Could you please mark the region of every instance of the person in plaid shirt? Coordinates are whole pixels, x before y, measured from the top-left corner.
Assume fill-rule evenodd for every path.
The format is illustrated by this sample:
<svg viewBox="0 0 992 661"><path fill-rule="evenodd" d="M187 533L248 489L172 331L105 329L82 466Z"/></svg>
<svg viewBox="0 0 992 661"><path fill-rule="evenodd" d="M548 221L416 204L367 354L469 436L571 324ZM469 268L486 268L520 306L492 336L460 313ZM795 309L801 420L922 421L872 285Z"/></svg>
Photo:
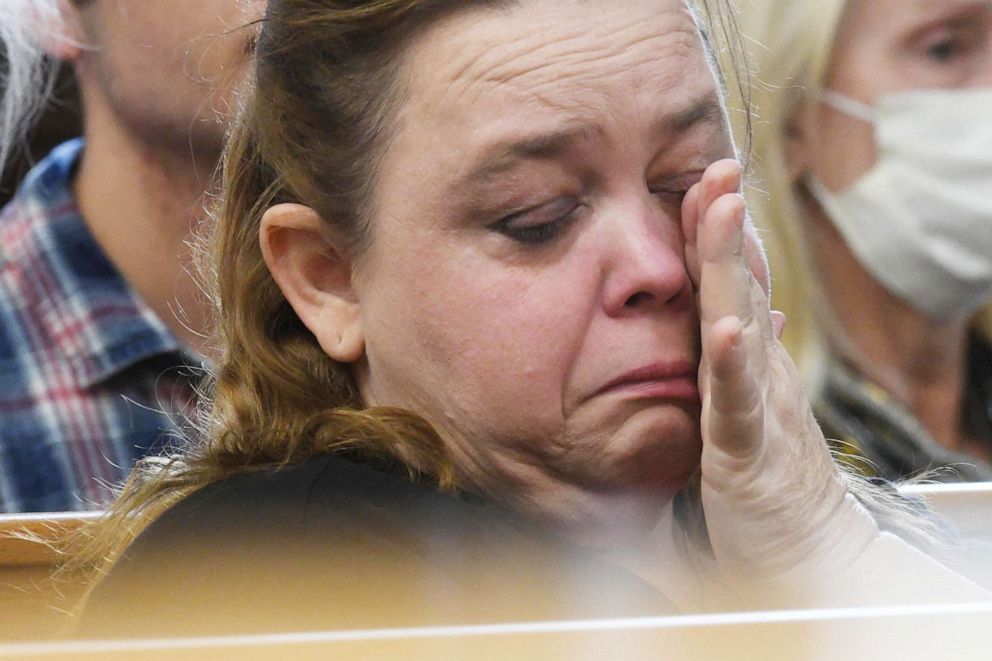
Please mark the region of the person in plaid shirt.
<svg viewBox="0 0 992 661"><path fill-rule="evenodd" d="M105 0L66 4L56 0L13 0L0 9L9 70L2 109L24 114L29 105L9 87L31 79L21 61L41 53L41 41L49 54L73 65L83 102L85 138L61 145L31 171L8 206L0 214L0 512L91 510L105 505L137 459L182 437L195 402L195 388L201 370L206 309L190 273L190 242L223 141L237 72L250 50L252 35L244 26L259 2L240 0L145 0L139 4ZM0 143L9 145L25 122L7 122L10 113L0 113ZM44 17L45 39L37 39L38 16ZM34 41L16 38L19 23L22 37L34 31Z"/></svg>

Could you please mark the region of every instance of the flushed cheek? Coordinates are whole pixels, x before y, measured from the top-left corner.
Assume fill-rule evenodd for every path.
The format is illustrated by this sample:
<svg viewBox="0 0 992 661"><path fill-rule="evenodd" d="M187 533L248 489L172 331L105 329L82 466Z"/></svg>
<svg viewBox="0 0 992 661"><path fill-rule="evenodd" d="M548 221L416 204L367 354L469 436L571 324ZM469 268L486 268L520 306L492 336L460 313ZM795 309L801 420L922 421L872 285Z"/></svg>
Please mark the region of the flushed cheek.
<svg viewBox="0 0 992 661"><path fill-rule="evenodd" d="M550 428L562 425L562 397L574 357L582 343L582 334L588 326L587 312L563 291L543 290L540 285L510 277L484 279L477 274L473 285L435 292L438 298L423 301L424 309L436 309L436 314L419 316L416 333L424 340L424 349L436 364L447 370L450 383L459 389L453 396L487 418L526 428L538 424Z"/></svg>

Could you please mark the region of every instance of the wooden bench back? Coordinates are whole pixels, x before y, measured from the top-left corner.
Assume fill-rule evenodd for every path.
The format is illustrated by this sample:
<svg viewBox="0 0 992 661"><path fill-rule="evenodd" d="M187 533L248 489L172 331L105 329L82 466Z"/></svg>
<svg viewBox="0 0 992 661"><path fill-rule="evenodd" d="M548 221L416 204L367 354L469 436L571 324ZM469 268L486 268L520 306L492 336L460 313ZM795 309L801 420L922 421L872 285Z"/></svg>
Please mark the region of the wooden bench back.
<svg viewBox="0 0 992 661"><path fill-rule="evenodd" d="M58 513L47 514L0 515L0 658L3 658L4 642L46 638L57 634L68 621L68 610L81 595L83 587L64 583L53 584L49 579L57 558L45 542L101 515L97 513ZM956 485L927 485L907 487L904 491L925 497L937 511L952 521L964 536L992 544L992 483ZM988 579L992 581L992 555L979 549L976 558L989 573ZM320 652L339 649L330 641L324 641ZM36 540L19 539L11 535L27 532L35 536ZM956 622L957 618L944 613L943 622ZM970 622L967 616L961 622ZM371 648L361 648L370 653Z"/></svg>
<svg viewBox="0 0 992 661"><path fill-rule="evenodd" d="M81 594L82 587L63 582L55 583L49 579L56 562L56 555L47 543L101 514L98 513L46 513L34 514L0 515L0 615L0 640L44 638L57 634L68 618L67 610ZM36 539L24 539L21 535L30 535Z"/></svg>

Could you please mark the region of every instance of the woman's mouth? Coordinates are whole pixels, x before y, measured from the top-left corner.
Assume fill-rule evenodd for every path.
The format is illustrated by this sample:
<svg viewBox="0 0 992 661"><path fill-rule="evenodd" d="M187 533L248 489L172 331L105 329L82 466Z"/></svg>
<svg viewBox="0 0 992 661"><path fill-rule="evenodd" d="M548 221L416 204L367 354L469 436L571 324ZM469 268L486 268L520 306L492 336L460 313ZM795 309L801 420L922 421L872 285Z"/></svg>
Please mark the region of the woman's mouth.
<svg viewBox="0 0 992 661"><path fill-rule="evenodd" d="M698 385L697 366L690 360L677 360L648 364L625 373L612 380L597 391L594 395L610 394L614 393L629 397L679 400L697 403L701 400Z"/></svg>

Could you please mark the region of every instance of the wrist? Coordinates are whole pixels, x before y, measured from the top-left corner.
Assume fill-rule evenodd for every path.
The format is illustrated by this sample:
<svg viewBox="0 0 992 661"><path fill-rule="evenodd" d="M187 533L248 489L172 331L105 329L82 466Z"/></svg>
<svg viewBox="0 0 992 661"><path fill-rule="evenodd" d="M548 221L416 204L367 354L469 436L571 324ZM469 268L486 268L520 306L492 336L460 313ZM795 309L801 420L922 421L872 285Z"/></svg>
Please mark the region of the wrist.
<svg viewBox="0 0 992 661"><path fill-rule="evenodd" d="M820 607L839 605L849 593L863 558L878 541L881 533L872 515L851 493L845 492L829 509L817 525L811 525L803 538L792 537L789 548L782 548L775 559L765 558L763 562L735 563L720 563L720 576L707 601L719 601L718 607L722 609L741 610Z"/></svg>

